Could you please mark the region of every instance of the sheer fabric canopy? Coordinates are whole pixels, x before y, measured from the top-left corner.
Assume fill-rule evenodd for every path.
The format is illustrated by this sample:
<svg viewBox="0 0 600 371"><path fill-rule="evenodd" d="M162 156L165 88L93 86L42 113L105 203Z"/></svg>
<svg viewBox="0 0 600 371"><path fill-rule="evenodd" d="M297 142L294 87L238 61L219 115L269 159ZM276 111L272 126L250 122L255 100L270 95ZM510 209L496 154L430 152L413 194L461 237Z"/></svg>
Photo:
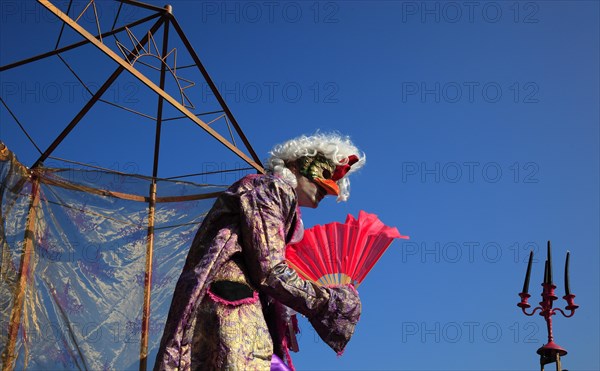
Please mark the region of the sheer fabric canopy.
<svg viewBox="0 0 600 371"><path fill-rule="evenodd" d="M3 364L14 346L15 369L139 369L147 242L151 236L154 240L148 354L149 365L153 364L175 285L197 227L212 204L215 196L227 187L159 180L153 231L149 232L149 213L148 192L152 178L99 171L46 168L41 167L31 171L21 164L7 148L0 144L3 149L0 155L0 243L2 250L0 261L0 310L1 342L4 348ZM17 331L11 342L10 331Z"/></svg>

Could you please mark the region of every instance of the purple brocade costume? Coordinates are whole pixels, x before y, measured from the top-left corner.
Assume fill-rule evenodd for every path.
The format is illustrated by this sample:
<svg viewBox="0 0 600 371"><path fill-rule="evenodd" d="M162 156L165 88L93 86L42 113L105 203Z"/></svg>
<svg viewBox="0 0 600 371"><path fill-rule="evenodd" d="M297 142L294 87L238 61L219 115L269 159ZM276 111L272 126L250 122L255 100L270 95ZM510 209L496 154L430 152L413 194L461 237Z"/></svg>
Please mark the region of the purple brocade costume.
<svg viewBox="0 0 600 371"><path fill-rule="evenodd" d="M195 237L176 287L155 364L154 370L269 370L274 353L292 367L287 347L291 340L286 333L290 319L288 307L306 316L321 338L338 354L342 351L352 335L360 315L361 303L352 286L322 287L302 279L285 263L285 245L301 236L302 226L298 210L295 190L281 178L268 175L249 175L234 184L216 200L215 204L206 217Z"/></svg>

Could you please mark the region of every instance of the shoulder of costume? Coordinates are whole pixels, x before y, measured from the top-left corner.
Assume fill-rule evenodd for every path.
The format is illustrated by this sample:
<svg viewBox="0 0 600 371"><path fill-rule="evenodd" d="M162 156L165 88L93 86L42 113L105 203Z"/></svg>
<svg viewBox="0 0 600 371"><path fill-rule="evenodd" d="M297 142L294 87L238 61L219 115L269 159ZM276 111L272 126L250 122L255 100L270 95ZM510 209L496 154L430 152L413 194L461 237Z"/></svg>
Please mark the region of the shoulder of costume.
<svg viewBox="0 0 600 371"><path fill-rule="evenodd" d="M230 187L230 190L238 190L245 189L250 190L259 187L264 187L268 189L282 189L289 193L295 193L293 186L283 178L279 176L271 174L248 174L239 180Z"/></svg>
<svg viewBox="0 0 600 371"><path fill-rule="evenodd" d="M274 200L278 199L282 202L281 206L284 206L288 212L294 211L299 214L297 202L297 196L294 186L281 177L273 174L250 174L245 176L230 187L226 193L236 198L251 194L263 200Z"/></svg>
<svg viewBox="0 0 600 371"><path fill-rule="evenodd" d="M266 184L273 184L280 187L287 188L293 188L293 186L282 177L277 175L269 174L248 174L239 181L245 184L250 183L255 185Z"/></svg>

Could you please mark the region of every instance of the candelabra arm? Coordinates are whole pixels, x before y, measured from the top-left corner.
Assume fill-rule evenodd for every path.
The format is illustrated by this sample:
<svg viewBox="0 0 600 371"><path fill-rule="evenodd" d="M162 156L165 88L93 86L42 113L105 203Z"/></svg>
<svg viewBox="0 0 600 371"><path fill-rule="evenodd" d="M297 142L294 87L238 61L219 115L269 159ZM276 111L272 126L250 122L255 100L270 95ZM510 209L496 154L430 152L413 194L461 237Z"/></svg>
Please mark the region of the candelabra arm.
<svg viewBox="0 0 600 371"><path fill-rule="evenodd" d="M580 307L576 304L574 302L575 295L574 294L570 294L563 296L563 300L564 298L567 303L567 307L566 305L565 310L567 310L571 313L567 314L562 309L558 308L554 308L553 310L556 311L560 311L562 315L566 318L569 318L573 316L576 310L576 309Z"/></svg>
<svg viewBox="0 0 600 371"><path fill-rule="evenodd" d="M529 299L531 295L525 292L520 292L519 295L521 297L521 301L516 305L521 308L524 314L528 316L533 316L537 310L542 310L543 308L541 307L535 307L531 313L527 313L527 309L531 307L532 306L528 303L528 299Z"/></svg>
<svg viewBox="0 0 600 371"><path fill-rule="evenodd" d="M575 312L575 309L570 309L570 313L568 314L567 314L560 308L553 308L553 310L554 312L559 311L565 318L569 318L573 316Z"/></svg>
<svg viewBox="0 0 600 371"><path fill-rule="evenodd" d="M529 307L521 307L524 314L528 316L533 316L536 312L536 311L540 310L540 311L544 308L540 307L537 307L533 309L531 313L527 313L526 310Z"/></svg>

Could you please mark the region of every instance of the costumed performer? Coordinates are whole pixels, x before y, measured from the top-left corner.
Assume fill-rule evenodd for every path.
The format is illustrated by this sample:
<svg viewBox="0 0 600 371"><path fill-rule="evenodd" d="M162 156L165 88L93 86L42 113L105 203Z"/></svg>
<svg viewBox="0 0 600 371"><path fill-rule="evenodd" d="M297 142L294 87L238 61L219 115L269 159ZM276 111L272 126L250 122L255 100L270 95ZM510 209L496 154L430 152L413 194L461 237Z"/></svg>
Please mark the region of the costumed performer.
<svg viewBox="0 0 600 371"><path fill-rule="evenodd" d="M365 157L348 138L335 134L318 133L311 136L301 136L274 147L266 167L267 175L250 174L235 183L217 199L198 230L177 283L155 363L155 370L213 370L217 369L246 370L293 369L288 349L293 345L297 324L290 308L306 316L320 337L336 352L342 352L353 333L361 312L361 304L357 293L351 285L323 287L302 279L285 261L285 245L302 240L303 227L298 206L316 208L325 195L336 195L338 201L346 201L350 194L348 175L364 165Z"/></svg>

